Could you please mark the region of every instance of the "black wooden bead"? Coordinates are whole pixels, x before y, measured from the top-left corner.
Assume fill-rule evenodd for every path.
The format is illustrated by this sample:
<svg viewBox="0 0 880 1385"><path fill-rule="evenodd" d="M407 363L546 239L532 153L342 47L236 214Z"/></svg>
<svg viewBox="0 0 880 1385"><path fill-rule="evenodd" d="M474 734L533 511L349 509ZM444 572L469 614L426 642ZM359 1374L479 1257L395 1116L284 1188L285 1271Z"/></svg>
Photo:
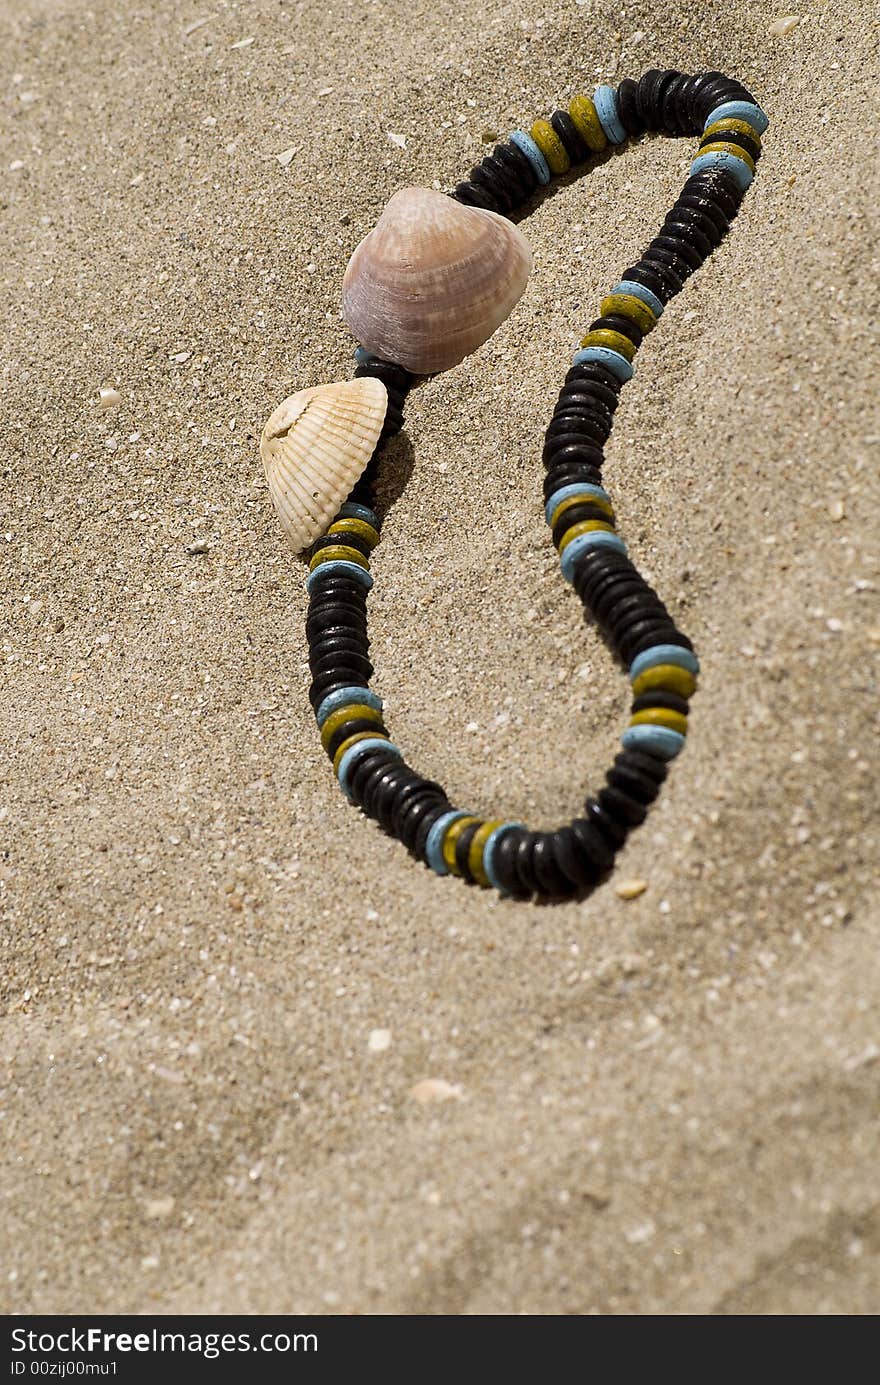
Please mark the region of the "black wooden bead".
<svg viewBox="0 0 880 1385"><path fill-rule="evenodd" d="M532 853L531 864L542 894L551 897L562 897L574 893L574 882L569 879L561 869L556 860L554 850L553 833L541 832L535 834L535 840Z"/></svg>
<svg viewBox="0 0 880 1385"><path fill-rule="evenodd" d="M664 274L678 284L679 290L694 270L695 266L680 252L677 243L673 248L662 242L668 238L657 237L648 248L643 258L653 265L659 266Z"/></svg>
<svg viewBox="0 0 880 1385"><path fill-rule="evenodd" d="M684 261L690 272L700 268L711 248L707 245L706 253L702 255L690 241L681 237L669 227L664 227L663 232L653 240L651 247L652 254L661 249L670 253L673 257Z"/></svg>
<svg viewBox="0 0 880 1385"><path fill-rule="evenodd" d="M685 101L692 79L688 74L679 74L663 88L658 115L660 126L665 133L675 136L697 133L692 124Z"/></svg>
<svg viewBox="0 0 880 1385"><path fill-rule="evenodd" d="M372 677L373 667L368 657L358 652L346 651L338 654L331 652L317 661L311 671L316 680L326 673L332 672L341 665L353 670L357 670L366 678Z"/></svg>
<svg viewBox="0 0 880 1385"><path fill-rule="evenodd" d="M614 763L615 768L628 769L632 768L642 774L652 778L658 786L664 782L668 774L668 763L643 749L638 750L624 749L617 753Z"/></svg>
<svg viewBox="0 0 880 1385"><path fill-rule="evenodd" d="M597 880L614 865L615 846L599 830L595 822L586 817L575 817L574 823L571 823L571 831L583 855L595 872Z"/></svg>
<svg viewBox="0 0 880 1385"><path fill-rule="evenodd" d="M611 421L604 409L590 410L585 404L581 407L571 405L555 411L544 439L573 431L585 434L601 447L607 439L611 430Z"/></svg>
<svg viewBox="0 0 880 1385"><path fill-rule="evenodd" d="M560 110L555 110L550 118L550 124L560 139L568 155L572 165L580 164L588 158L590 151L580 135L571 117L567 112Z"/></svg>
<svg viewBox="0 0 880 1385"><path fill-rule="evenodd" d="M660 121L661 99L664 91L671 81L679 75L676 71L652 69L643 75L638 84L637 107L647 130L659 131L661 127Z"/></svg>
<svg viewBox="0 0 880 1385"><path fill-rule="evenodd" d="M444 793L442 798L432 800L426 799L417 801L410 805L403 820L401 837L410 847L411 852L416 858L426 862L426 853L427 839L434 824L446 813L450 811L451 806Z"/></svg>
<svg viewBox="0 0 880 1385"><path fill-rule="evenodd" d="M540 884L534 869L533 856L536 839L536 834L526 830L518 839L515 855L516 870L521 890L526 894L540 893Z"/></svg>
<svg viewBox="0 0 880 1385"><path fill-rule="evenodd" d="M420 829L427 818L434 822L442 813L450 811L450 805L442 787L425 780L422 785L400 804L396 807L393 825L394 832L412 854L417 856L421 854L418 850Z"/></svg>
<svg viewBox="0 0 880 1385"><path fill-rule="evenodd" d="M553 527L552 538L554 545L558 546L567 531L575 524L591 520L596 520L606 524L611 523L609 515L603 510L598 507L586 504L571 506L566 510Z"/></svg>
<svg viewBox="0 0 880 1385"><path fill-rule="evenodd" d="M698 73L692 77L687 99L689 113L692 123L696 124L700 132L705 122L699 120L697 108L699 100L705 91L719 78L724 77L722 73L715 71L704 73Z"/></svg>
<svg viewBox="0 0 880 1385"><path fill-rule="evenodd" d="M646 128L645 122L639 110L638 103L638 83L630 79L625 79L617 86L617 109L620 122L628 135L635 138L643 134Z"/></svg>
<svg viewBox="0 0 880 1385"><path fill-rule="evenodd" d="M623 280L631 280L640 284L649 289L664 303L673 295L665 278L657 268L641 260L636 264L628 267L621 276Z"/></svg>
<svg viewBox="0 0 880 1385"><path fill-rule="evenodd" d="M559 869L575 887L581 889L595 883L601 873L601 869L592 858L588 856L572 826L565 826L552 833L552 846L554 858Z"/></svg>
<svg viewBox="0 0 880 1385"><path fill-rule="evenodd" d="M350 607L334 604L309 613L306 628L307 638L310 644L332 631L366 637L366 618L353 611Z"/></svg>
<svg viewBox="0 0 880 1385"><path fill-rule="evenodd" d="M554 493L563 487L577 482L598 485L602 483L601 472L598 468L588 465L570 463L563 466L555 466L548 470L543 485L543 492L545 501Z"/></svg>
<svg viewBox="0 0 880 1385"><path fill-rule="evenodd" d="M361 657L368 657L368 641L366 635L359 638L355 635L342 635L332 640L322 639L310 644L309 654L310 672L314 674L320 671L325 659L334 658L338 662L342 662L342 657L348 654L355 654Z"/></svg>
<svg viewBox="0 0 880 1385"><path fill-rule="evenodd" d="M636 323L631 318L621 315L613 314L600 317L589 324L588 331L603 330L611 330L626 336L636 347L640 345L644 335Z"/></svg>
<svg viewBox="0 0 880 1385"><path fill-rule="evenodd" d="M513 897L525 898L532 893L532 889L525 889L521 883L516 863L521 840L528 835L525 828L512 828L504 833L494 851L493 864L493 873L504 892Z"/></svg>
<svg viewBox="0 0 880 1385"><path fill-rule="evenodd" d="M694 193L707 198L717 206L731 223L737 213L743 197L743 192L727 171L722 167L716 166L689 177L682 190L683 193Z"/></svg>
<svg viewBox="0 0 880 1385"><path fill-rule="evenodd" d="M362 810L367 816L377 819L377 794L380 786L387 782L388 776L392 776L392 782L403 767L400 759L386 759L371 765L368 772L359 779L360 803Z"/></svg>
<svg viewBox="0 0 880 1385"><path fill-rule="evenodd" d="M589 449L591 453L598 452L601 458L602 441L592 436L592 431L578 429L576 424L570 423L565 431L548 431L542 453L542 460L546 468L564 460L561 454L565 453L569 460L585 460L590 464L595 464L595 458L575 456L567 453L567 449L572 447Z"/></svg>
<svg viewBox="0 0 880 1385"><path fill-rule="evenodd" d="M494 157L504 164L509 171L518 178L519 184L523 191L523 201L530 197L538 185L538 177L531 163L519 148L510 142L506 142L495 146L493 151Z"/></svg>
<svg viewBox="0 0 880 1385"><path fill-rule="evenodd" d="M399 788L395 795L391 817L391 830L399 839L404 840L403 828L409 808L422 802L434 802L439 798L445 798L445 793L441 785L426 779L421 775L414 772L410 781Z"/></svg>
<svg viewBox="0 0 880 1385"><path fill-rule="evenodd" d="M668 619L668 613L662 602L643 585L627 592L619 588L608 589L597 599L592 601L592 608L597 620L610 629L618 640L621 636L624 630L628 630L634 621L656 616Z"/></svg>
<svg viewBox="0 0 880 1385"><path fill-rule="evenodd" d="M598 577L587 572L581 589L578 593L596 619L603 623L616 601L644 591L644 584L638 576L625 569L612 569L604 572Z"/></svg>
<svg viewBox="0 0 880 1385"><path fill-rule="evenodd" d="M545 467L558 466L574 463L590 465L598 469L602 466L604 459L601 449L586 442L571 443L564 439L553 439L545 446L543 459Z"/></svg>
<svg viewBox="0 0 880 1385"><path fill-rule="evenodd" d="M615 853L625 843L628 833L628 827L607 811L596 799L588 798L585 804L585 817L587 821L597 828Z"/></svg>
<svg viewBox="0 0 880 1385"><path fill-rule="evenodd" d="M397 762L399 758L390 747L383 747L379 746L363 752L355 761L349 776L349 788L356 802L360 805L364 787L373 773L378 773L381 767Z"/></svg>
<svg viewBox="0 0 880 1385"><path fill-rule="evenodd" d="M622 387L622 381L602 364L596 361L578 363L571 366L568 371L565 378L565 385L585 383L589 382L594 384L604 386L614 400L608 399L609 405L612 409L616 407Z"/></svg>
<svg viewBox="0 0 880 1385"><path fill-rule="evenodd" d="M701 228L691 219L682 220L667 218L663 228L663 235L671 237L677 241L693 248L699 257L701 263L709 257L713 248L713 241L709 239Z"/></svg>
<svg viewBox="0 0 880 1385"><path fill-rule="evenodd" d="M383 380L387 387L394 387L406 392L412 387L416 377L403 366L398 363L377 356L371 355L368 360L358 364L355 370L355 377L369 375Z"/></svg>
<svg viewBox="0 0 880 1385"><path fill-rule="evenodd" d="M316 710L325 697L337 689L352 686L361 686L364 682L364 677L360 670L352 668L347 664L313 679L309 691L309 697L312 707Z"/></svg>
<svg viewBox="0 0 880 1385"><path fill-rule="evenodd" d="M707 214L691 206L685 205L681 198L667 216L664 226L676 226L678 234L689 233L695 245L700 249L703 241L707 245L706 256L721 243L722 232L714 220ZM701 239L696 239L695 232Z"/></svg>
<svg viewBox="0 0 880 1385"><path fill-rule="evenodd" d="M329 570L325 573L321 572L320 578L314 585L310 594L310 608L334 600L345 601L353 607L365 606L365 589L359 581L342 572Z"/></svg>
<svg viewBox="0 0 880 1385"><path fill-rule="evenodd" d="M332 760L339 746L346 739L350 736L360 732L367 732L372 735L389 735L388 730L381 721L377 722L367 718L354 718L335 731L328 742L327 749L328 756Z"/></svg>
<svg viewBox="0 0 880 1385"><path fill-rule="evenodd" d="M464 827L457 838L455 845L455 859L456 865L462 877L469 882L473 882L474 878L469 866L468 857L471 843L474 836L482 824L480 819Z"/></svg>
<svg viewBox="0 0 880 1385"><path fill-rule="evenodd" d="M672 643L676 628L668 619L658 613L649 615L644 620L633 622L615 641L621 657L629 665L641 649L664 643Z"/></svg>
<svg viewBox="0 0 880 1385"><path fill-rule="evenodd" d="M611 786L621 790L639 802L646 805L654 801L659 793L660 785L648 775L641 773L632 767L622 768L615 765L606 773L606 779Z"/></svg>
<svg viewBox="0 0 880 1385"><path fill-rule="evenodd" d="M723 142L737 145L747 151L755 162L759 160L761 153L761 147L758 137L754 135L747 135L739 131L725 130L704 135L700 142L699 150L702 150L706 144Z"/></svg>
<svg viewBox="0 0 880 1385"><path fill-rule="evenodd" d="M515 206L515 194L509 180L500 168L492 167L491 158L472 168L469 181L482 189L504 214Z"/></svg>
<svg viewBox="0 0 880 1385"><path fill-rule="evenodd" d="M311 551L312 556L323 549L331 546L344 545L352 548L363 556L368 557L371 550L370 544L358 534L346 532L347 533L326 534L314 541Z"/></svg>
<svg viewBox="0 0 880 1385"><path fill-rule="evenodd" d="M485 210L490 210L498 213L500 209L494 198L471 181L465 180L457 185L450 196L466 205L479 207Z"/></svg>
<svg viewBox="0 0 880 1385"><path fill-rule="evenodd" d="M687 699L677 694L656 689L641 694L633 700L631 707L631 714L653 707L657 707L679 712L687 716L689 705Z"/></svg>
<svg viewBox="0 0 880 1385"><path fill-rule="evenodd" d="M369 787L365 796L365 808L369 815L375 818L386 831L391 831L395 803L399 792L420 777L402 761L390 766L383 775L374 780Z"/></svg>
<svg viewBox="0 0 880 1385"><path fill-rule="evenodd" d="M619 789L612 786L608 786L599 791L598 800L602 809L613 817L626 829L639 825L643 822L647 814L645 806Z"/></svg>

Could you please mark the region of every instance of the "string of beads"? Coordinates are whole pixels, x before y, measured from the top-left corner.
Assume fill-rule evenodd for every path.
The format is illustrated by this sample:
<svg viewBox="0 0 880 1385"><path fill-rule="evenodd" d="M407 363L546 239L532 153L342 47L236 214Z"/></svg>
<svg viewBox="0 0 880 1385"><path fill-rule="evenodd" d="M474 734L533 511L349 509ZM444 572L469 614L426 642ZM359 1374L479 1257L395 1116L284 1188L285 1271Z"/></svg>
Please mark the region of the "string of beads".
<svg viewBox="0 0 880 1385"><path fill-rule="evenodd" d="M621 748L598 794L587 798L582 816L554 831L531 831L519 823L482 816L454 807L443 788L407 765L384 724L382 701L372 689L365 598L372 585L368 559L381 534L375 507L375 477L384 442L403 427L405 400L416 379L398 365L357 351L357 373L382 379L390 399L383 430L368 467L311 554L307 626L312 680L310 697L325 750L345 795L439 875L449 873L516 897L564 897L582 893L604 878L631 829L643 821L687 735L689 700L696 688L699 665L693 646L631 561L617 527L611 497L602 482L603 453L623 385L633 376L635 353L670 301L724 237L753 178L768 119L742 84L721 74L650 70L639 80L601 87L497 145L450 194L462 203L509 215L531 200L540 188L607 150L649 132L701 138L683 189L658 234L603 298L568 372L544 439L545 512L564 575L629 672L633 701Z"/></svg>

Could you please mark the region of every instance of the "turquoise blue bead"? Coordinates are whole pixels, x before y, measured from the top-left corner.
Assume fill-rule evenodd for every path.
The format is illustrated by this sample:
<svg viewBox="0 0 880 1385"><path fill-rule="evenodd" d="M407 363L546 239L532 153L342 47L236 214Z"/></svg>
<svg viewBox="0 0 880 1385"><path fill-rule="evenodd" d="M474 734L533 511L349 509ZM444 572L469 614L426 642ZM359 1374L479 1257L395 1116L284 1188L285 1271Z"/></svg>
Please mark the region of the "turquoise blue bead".
<svg viewBox="0 0 880 1385"><path fill-rule="evenodd" d="M753 173L746 163L735 155L724 151L713 151L701 154L693 162L690 167L690 172L692 176L708 169L722 168L733 177L741 191L745 192L753 180Z"/></svg>
<svg viewBox="0 0 880 1385"><path fill-rule="evenodd" d="M636 750L644 750L660 759L667 760L675 758L685 746L685 737L672 729L660 726L638 725L627 728L620 740L625 749Z"/></svg>
<svg viewBox="0 0 880 1385"><path fill-rule="evenodd" d="M335 559L319 565L310 574L306 583L306 590L310 595L321 580L331 575L337 576L342 575L353 578L369 591L373 584L373 579L370 573L358 564L342 559Z"/></svg>
<svg viewBox="0 0 880 1385"><path fill-rule="evenodd" d="M624 143L627 136L618 114L616 90L606 84L597 88L592 98L601 125L609 141L615 145Z"/></svg>
<svg viewBox="0 0 880 1385"><path fill-rule="evenodd" d="M761 108L755 104L737 100L724 103L711 112L706 121L704 130L717 120L730 117L740 119L749 124L759 136L763 135L769 124L768 118Z"/></svg>
<svg viewBox="0 0 880 1385"><path fill-rule="evenodd" d="M624 382L630 380L634 373L634 367L625 357L607 347L591 346L577 351L573 357L573 364L577 365L589 362L596 362L603 365Z"/></svg>
<svg viewBox="0 0 880 1385"><path fill-rule="evenodd" d="M347 500L340 508L338 514L339 518L355 518L360 519L371 525L378 533L380 527L378 519L374 512L367 507Z"/></svg>
<svg viewBox="0 0 880 1385"><path fill-rule="evenodd" d="M381 748L389 752L395 758L402 758L402 753L397 746L383 737L367 737L362 740L356 742L345 751L340 760L337 771L338 781L347 798L351 801L351 795L348 785L349 775L358 758L369 751L377 748Z"/></svg>
<svg viewBox="0 0 880 1385"><path fill-rule="evenodd" d="M433 825L428 834L425 849L426 860L431 869L438 875L448 875L448 868L443 858L442 849L443 839L448 828L453 822L461 818L471 816L468 812L461 810L451 810L439 818Z"/></svg>
<svg viewBox="0 0 880 1385"><path fill-rule="evenodd" d="M639 299L647 305L658 319L663 315L664 305L658 297L649 289L641 284L634 281L624 280L615 285L610 291L610 295L629 295Z"/></svg>
<svg viewBox="0 0 880 1385"><path fill-rule="evenodd" d="M699 674L700 666L696 653L683 647L669 644L661 644L645 650L636 656L628 670L631 681L647 669L661 665L672 665L686 669L695 675Z"/></svg>
<svg viewBox="0 0 880 1385"><path fill-rule="evenodd" d="M349 686L344 688L338 689L331 693L319 704L316 714L317 726L322 728L329 715L339 708L348 705L367 705L381 712L383 705L382 699L374 692L367 687L359 686Z"/></svg>
<svg viewBox="0 0 880 1385"><path fill-rule="evenodd" d="M492 887L502 893L507 893L496 877L494 869L494 854L503 836L512 829L522 827L519 822L506 822L495 829L486 841L483 852L483 869Z"/></svg>
<svg viewBox="0 0 880 1385"><path fill-rule="evenodd" d="M524 154L531 164L541 184L546 185L550 183L551 174L549 166L541 150L529 134L522 130L515 130L509 137L510 141Z"/></svg>
<svg viewBox="0 0 880 1385"><path fill-rule="evenodd" d="M546 523L550 524L553 513L557 506L565 500L579 495L594 496L611 503L611 499L607 492L601 487L593 484L580 482L569 484L552 493L547 502L545 508Z"/></svg>
<svg viewBox="0 0 880 1385"><path fill-rule="evenodd" d="M568 582L572 583L574 566L579 557L592 547L603 546L614 548L626 554L626 545L619 535L606 530L595 530L578 536L571 540L566 547L560 560L562 574Z"/></svg>
<svg viewBox="0 0 880 1385"><path fill-rule="evenodd" d="M354 358L358 365L363 365L379 358L362 346L358 346L353 353Z"/></svg>

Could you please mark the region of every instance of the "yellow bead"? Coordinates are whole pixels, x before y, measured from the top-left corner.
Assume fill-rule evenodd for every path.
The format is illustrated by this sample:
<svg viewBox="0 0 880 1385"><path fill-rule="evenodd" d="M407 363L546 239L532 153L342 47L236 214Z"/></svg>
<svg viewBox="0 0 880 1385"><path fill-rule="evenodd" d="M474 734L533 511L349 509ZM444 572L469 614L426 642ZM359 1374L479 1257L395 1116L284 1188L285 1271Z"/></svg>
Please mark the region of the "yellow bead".
<svg viewBox="0 0 880 1385"><path fill-rule="evenodd" d="M720 152L731 154L741 159L754 175L755 169L755 163L748 151L741 146L718 140L706 145L701 145L699 149L699 155Z"/></svg>
<svg viewBox="0 0 880 1385"><path fill-rule="evenodd" d="M326 750L334 734L347 723L356 720L368 720L381 725L382 719L382 713L377 709L364 704L351 704L337 709L328 716L321 730L321 739L322 747Z"/></svg>
<svg viewBox="0 0 880 1385"><path fill-rule="evenodd" d="M558 546L558 552L561 557L569 543L578 536L595 531L603 531L614 532L614 524L596 520L587 520L575 524L565 532Z"/></svg>
<svg viewBox="0 0 880 1385"><path fill-rule="evenodd" d="M366 557L358 550L342 545L328 545L315 553L310 562L309 567L310 572L314 571L321 563L336 560L343 560L353 562L367 570L369 566Z"/></svg>
<svg viewBox="0 0 880 1385"><path fill-rule="evenodd" d="M608 142L593 101L587 97L580 95L574 97L569 105L569 114L578 132L591 151L598 153L606 147Z"/></svg>
<svg viewBox="0 0 880 1385"><path fill-rule="evenodd" d="M632 684L633 695L637 697L645 692L658 689L675 693L686 698L692 696L696 689L696 678L689 670L673 665L659 665L645 670L635 678Z"/></svg>
<svg viewBox="0 0 880 1385"><path fill-rule="evenodd" d="M379 533L368 522L352 517L346 517L333 522L327 532L331 535L340 534L353 534L361 538L368 543L371 549L379 542Z"/></svg>
<svg viewBox="0 0 880 1385"><path fill-rule="evenodd" d="M715 122L704 130L702 138L704 139L710 135L723 137L725 132L737 133L750 137L760 145L761 141L760 137L754 129L746 122L733 117L727 117Z"/></svg>
<svg viewBox="0 0 880 1385"><path fill-rule="evenodd" d="M493 831L498 827L502 825L503 819L484 821L471 839L468 856L468 867L471 875L476 882L483 886L489 887L490 882L483 868L483 853L486 842Z"/></svg>
<svg viewBox="0 0 880 1385"><path fill-rule="evenodd" d="M633 360L636 349L632 341L621 333L608 329L603 328L588 332L581 342L581 347L585 348L593 346L604 347L614 351L623 356L629 361Z"/></svg>
<svg viewBox="0 0 880 1385"><path fill-rule="evenodd" d="M544 120L537 120L533 125L530 132L533 139L543 154L552 172L558 175L567 172L570 168L570 160L567 152L560 138L550 123Z"/></svg>
<svg viewBox="0 0 880 1385"><path fill-rule="evenodd" d="M443 839L442 852L444 861L451 874L462 875L455 860L455 852L456 844L461 833L466 827L481 820L475 816L469 816L455 820L449 827Z"/></svg>
<svg viewBox="0 0 880 1385"><path fill-rule="evenodd" d="M387 733L378 729L358 732L344 740L334 753L333 766L334 773L338 774L339 765L345 752L352 746L358 742L368 738L377 737L384 739L389 739Z"/></svg>
<svg viewBox="0 0 880 1385"><path fill-rule="evenodd" d="M657 707L645 709L634 714L630 721L630 726L645 725L652 725L665 727L673 730L684 736L687 734L687 728L688 720L686 715L669 709Z"/></svg>
<svg viewBox="0 0 880 1385"><path fill-rule="evenodd" d="M647 304L632 295L622 294L613 294L605 297L602 301L600 311L602 316L615 315L622 315L633 321L645 335L656 325L657 319Z"/></svg>
<svg viewBox="0 0 880 1385"><path fill-rule="evenodd" d="M552 513L550 527L554 529L558 520L564 512L576 506L589 505L600 509L609 515L610 520L614 518L614 513L610 502L600 497L586 494L571 497L561 502Z"/></svg>

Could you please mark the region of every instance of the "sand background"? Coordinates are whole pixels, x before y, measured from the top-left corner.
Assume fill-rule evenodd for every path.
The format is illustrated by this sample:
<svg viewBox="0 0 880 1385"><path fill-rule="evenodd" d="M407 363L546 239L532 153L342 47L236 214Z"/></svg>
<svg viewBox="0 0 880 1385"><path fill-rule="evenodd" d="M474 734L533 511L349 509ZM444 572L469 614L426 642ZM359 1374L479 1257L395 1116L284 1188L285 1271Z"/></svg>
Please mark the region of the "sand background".
<svg viewBox="0 0 880 1385"><path fill-rule="evenodd" d="M0 902L2 935L0 1303L10 1312L876 1312L880 1304L877 760L877 160L878 27L870 3L805 3L793 33L770 37L778 4L366 3L362 0L124 5L7 0L0 6L2 395ZM483 152L483 132L505 133L599 82L655 67L720 68L745 80L773 116L758 177L731 236L670 308L643 350L609 445L607 476L634 556L697 642L704 668L688 749L614 877L646 879L642 897L625 903L610 885L585 902L538 909L432 877L343 802L320 751L308 705L302 567L284 549L255 446L268 410L293 389L349 375L351 342L339 318L340 279L350 251L401 184L452 185ZM418 388L383 481L387 515L371 604L376 681L405 754L463 804L546 826L572 815L611 757L627 713L627 684L559 576L540 510L541 437L573 343L613 281L654 233L682 181L693 143L649 140L549 198L527 220L537 268L515 314L473 360ZM425 1076L461 1086L459 1099L422 1107L408 1093ZM103 384L120 390L119 409L97 412ZM377 1028L392 1032L386 1052L368 1050Z"/></svg>

